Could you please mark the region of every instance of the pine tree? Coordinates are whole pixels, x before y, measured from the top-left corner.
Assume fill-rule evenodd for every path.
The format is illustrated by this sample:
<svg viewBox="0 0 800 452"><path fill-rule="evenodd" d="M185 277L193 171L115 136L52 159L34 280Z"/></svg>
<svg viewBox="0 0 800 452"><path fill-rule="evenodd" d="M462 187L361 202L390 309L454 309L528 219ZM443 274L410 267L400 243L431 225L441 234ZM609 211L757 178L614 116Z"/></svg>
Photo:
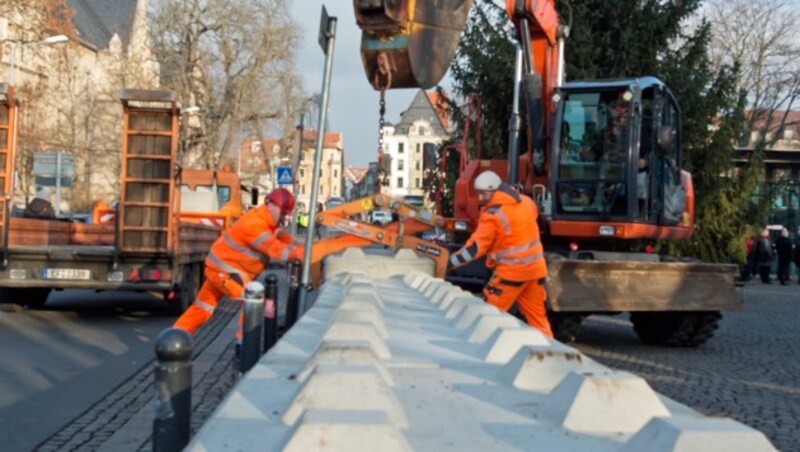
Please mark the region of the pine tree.
<svg viewBox="0 0 800 452"><path fill-rule="evenodd" d="M712 30L706 22L692 29L687 27L688 20L700 6L700 0L590 0L576 3L557 2L562 23L570 25L571 33L566 45L567 80L612 78L651 75L659 77L671 88L682 108L683 128L683 167L694 175L696 233L689 243L663 243L670 253L695 256L705 261L720 262L744 259L743 242L747 224L757 224L764 210L753 209L751 202L762 168L762 153L756 150L746 168L733 171L734 142L743 134L745 96L737 89L738 67L727 67L714 71L707 52ZM512 39L514 32L502 9L488 1L477 1L451 72L456 93L462 95L474 92L483 93L484 142L499 156L505 156L507 145L507 122L510 114L513 83L514 48Z"/></svg>

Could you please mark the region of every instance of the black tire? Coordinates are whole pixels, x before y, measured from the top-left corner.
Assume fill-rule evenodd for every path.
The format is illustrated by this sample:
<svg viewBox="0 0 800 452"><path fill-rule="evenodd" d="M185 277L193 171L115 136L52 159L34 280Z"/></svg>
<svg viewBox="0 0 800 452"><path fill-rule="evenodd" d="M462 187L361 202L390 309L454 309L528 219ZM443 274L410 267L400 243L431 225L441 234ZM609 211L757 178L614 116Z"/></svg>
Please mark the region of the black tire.
<svg viewBox="0 0 800 452"><path fill-rule="evenodd" d="M47 301L49 295L52 289L48 288L8 288L7 291L8 301L33 309L39 309L44 307Z"/></svg>
<svg viewBox="0 0 800 452"><path fill-rule="evenodd" d="M721 312L636 312L632 313L630 318L635 331L643 342L654 345L678 347L697 347L703 344L713 336L722 317Z"/></svg>
<svg viewBox="0 0 800 452"><path fill-rule="evenodd" d="M179 315L186 311L193 302L200 287L201 274L202 264L193 264L184 266L184 275L180 286L175 292L175 296L171 300L167 300L169 309L172 314Z"/></svg>
<svg viewBox="0 0 800 452"><path fill-rule="evenodd" d="M588 315L578 312L560 312L548 311L548 317L555 339L563 343L571 343L576 341L582 322Z"/></svg>

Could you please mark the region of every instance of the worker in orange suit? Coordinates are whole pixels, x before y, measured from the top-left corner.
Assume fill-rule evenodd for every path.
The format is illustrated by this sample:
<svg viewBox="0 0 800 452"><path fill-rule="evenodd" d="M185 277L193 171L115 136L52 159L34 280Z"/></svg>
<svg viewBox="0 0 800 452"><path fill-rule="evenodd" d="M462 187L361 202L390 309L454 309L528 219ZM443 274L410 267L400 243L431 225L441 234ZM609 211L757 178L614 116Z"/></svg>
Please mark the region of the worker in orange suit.
<svg viewBox="0 0 800 452"><path fill-rule="evenodd" d="M194 302L180 318L175 322L174 327L183 329L192 334L202 325L211 318L219 300L224 296L234 300L242 299L245 286L259 275L272 259L285 263L298 259L302 259L304 251L302 246L295 244L292 236L279 228L284 218L293 211L295 200L291 192L283 188L277 188L267 195L264 205L251 209L237 220L226 233L213 244L205 261L205 281L198 293ZM242 337L241 325L243 320L240 314L240 327L237 333L237 340L241 341Z"/></svg>
<svg viewBox="0 0 800 452"><path fill-rule="evenodd" d="M455 269L487 255L487 267L493 269L493 275L483 290L483 294L487 302L506 312L516 301L528 324L552 339L553 334L547 317L545 303L547 295L544 284L547 274L547 269L537 224L538 210L534 201L501 181L500 177L492 171L484 171L475 180L474 187L478 194L479 203L482 207L477 228L463 247L451 255L449 264Z"/></svg>

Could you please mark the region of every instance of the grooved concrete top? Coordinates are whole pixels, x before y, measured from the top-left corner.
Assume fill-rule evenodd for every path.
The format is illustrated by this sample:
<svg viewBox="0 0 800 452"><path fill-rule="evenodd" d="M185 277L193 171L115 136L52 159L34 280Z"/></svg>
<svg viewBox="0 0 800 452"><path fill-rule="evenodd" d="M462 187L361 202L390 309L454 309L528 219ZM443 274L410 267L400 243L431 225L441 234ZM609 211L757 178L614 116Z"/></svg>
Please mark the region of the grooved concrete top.
<svg viewBox="0 0 800 452"><path fill-rule="evenodd" d="M748 451L775 450L762 433L729 419L709 418L654 392L644 380L632 374L614 371L545 336L461 289L419 271L384 279L372 279L361 273L341 273L325 283L314 306L238 384L187 448L193 451L248 450L454 450L525 450L544 448L551 450L659 450Z"/></svg>

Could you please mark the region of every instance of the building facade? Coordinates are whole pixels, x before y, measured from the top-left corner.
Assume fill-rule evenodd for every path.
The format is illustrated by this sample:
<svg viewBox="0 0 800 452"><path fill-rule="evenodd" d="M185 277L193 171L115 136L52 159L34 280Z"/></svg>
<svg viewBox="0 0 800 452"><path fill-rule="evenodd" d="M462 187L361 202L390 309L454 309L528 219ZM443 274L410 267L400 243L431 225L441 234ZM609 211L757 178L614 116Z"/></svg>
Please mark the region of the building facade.
<svg viewBox="0 0 800 452"><path fill-rule="evenodd" d="M382 130L384 138L384 152L390 159L388 179L389 185L382 190L394 197L413 196L426 196L427 192L425 178L426 163L429 168L434 163L437 150L441 143L449 137L447 118L437 93L428 93L419 89L408 108L402 114L400 120L397 124L385 126Z"/></svg>
<svg viewBox="0 0 800 452"><path fill-rule="evenodd" d="M59 211L67 213L86 212L94 200L101 199L112 205L117 199L119 188L120 149L122 124L122 110L116 93L125 88L158 88L160 69L150 45L146 0L67 0L72 19L53 29L45 28L41 4L31 1L0 18L1 79L13 79L17 95L21 102L16 166L19 178L14 194L15 205L25 204L39 188L47 187L56 193L54 201ZM54 35L66 35L68 41L48 46L45 39ZM56 160L70 165L55 165ZM54 182L60 180L57 191ZM55 174L57 166L61 174Z"/></svg>

